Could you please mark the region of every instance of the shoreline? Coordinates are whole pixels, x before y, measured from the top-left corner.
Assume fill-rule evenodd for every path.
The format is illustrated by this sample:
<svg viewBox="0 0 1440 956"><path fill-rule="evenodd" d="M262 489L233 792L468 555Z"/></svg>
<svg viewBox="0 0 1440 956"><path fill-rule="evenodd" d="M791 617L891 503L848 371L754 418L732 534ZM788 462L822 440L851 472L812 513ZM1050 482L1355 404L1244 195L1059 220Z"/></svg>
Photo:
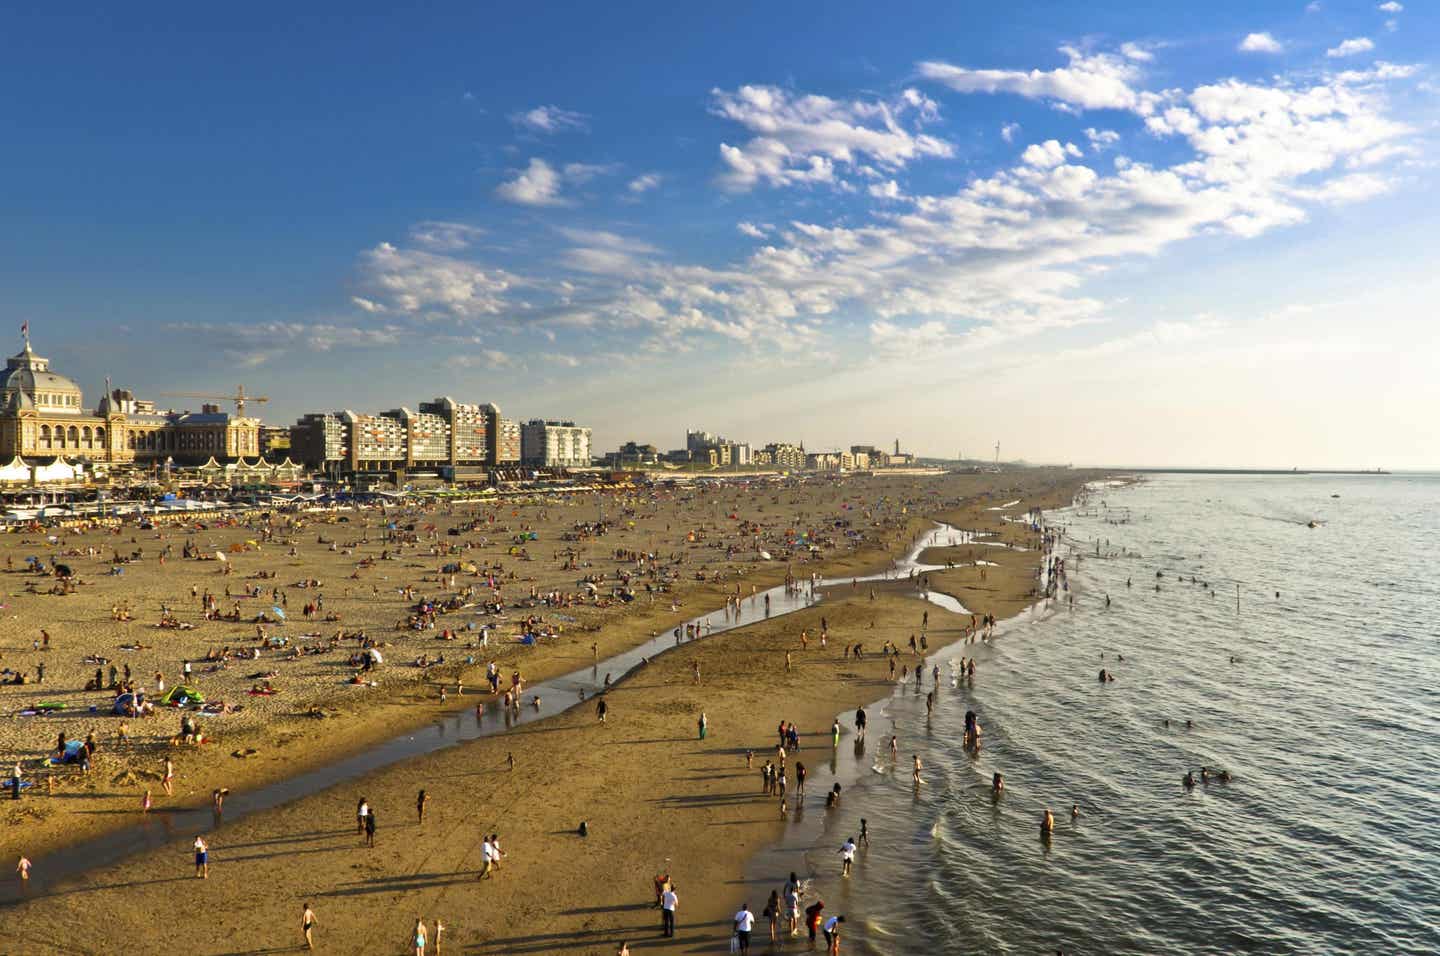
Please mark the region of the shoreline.
<svg viewBox="0 0 1440 956"><path fill-rule="evenodd" d="M869 601L860 596L826 600L820 604L772 621L762 622L703 641L691 642L655 660L643 675L612 688L617 712L625 714L638 705L644 715L664 703L653 698L682 692L675 689L688 683L684 665L693 657L705 658L707 675L715 671L725 686L715 692L721 699L710 711L716 737L748 739L759 756L765 739L774 737L763 729L775 710L773 698L779 679L792 720L806 728L807 754L815 739L824 738L828 745L828 734L814 725L828 722L836 709L837 696L867 702L875 698L875 688L892 686L879 670L878 646L883 632L903 646L907 620L929 605L897 593L911 583L903 580L876 585L877 597ZM553 819L557 813L573 827L576 816L594 807L592 834L612 831L615 821L606 822L605 815L625 815L624 807L608 807L609 802L624 802L616 787L634 795L636 801L654 803L639 796L647 787L661 788L701 786L687 778L674 778L666 758L649 756L650 752L672 750L684 739L655 734L634 739L631 746L647 755L637 767L625 752L607 748L626 766L620 779L614 779L615 768L604 761L595 765L585 743L576 748L562 741L566 737L601 739L583 709L573 708L565 714L548 716L539 728L518 728L510 733L470 742L456 749L411 760L370 774L355 784L386 794L405 781L452 776L464 767L493 767L508 746L526 746L543 741L545 751L560 751L569 761L584 763L605 782L598 791L588 784L581 787L592 799L568 791L548 795L560 781L531 781L545 792L518 797L526 808L519 818L505 822L507 833L518 833L512 846L524 844L526 857L536 850L532 844L554 842L556 838L531 831L531 814ZM690 797L661 803L657 811L670 822L664 824L647 813L620 823L620 829L634 836L651 835L643 840L648 848L661 833L679 841L673 856L686 859L687 882L708 885L712 877L723 883L742 878L750 854L774 841L778 818L754 820L753 773L744 769L743 752L731 748L720 754L675 754L674 760L703 762L706 771L696 777L705 784ZM281 833L313 833L315 816L309 807L331 806L322 818L330 821L337 795L323 791L232 824L228 820L215 839L222 848L226 841L254 835L253 843L263 845L274 840L289 841ZM813 676L797 685L795 676L786 674L758 682L753 679L753 668L763 660L774 662L781 646L790 646L797 628L817 628L820 620L829 615L833 630L830 654L814 660L814 646L800 669ZM135 898L133 906L150 896L144 877L138 876L128 894L97 883L93 875L59 896L38 898L22 905L25 912L60 909L66 919L79 918L70 897L103 892L108 902ZM993 579L1003 570L1004 588L1023 604L1029 592L1038 553L994 549L1005 553L1007 568L988 568ZM556 950L538 942L525 948L516 947L514 939L503 941L453 916L463 928L460 941L482 945L482 952L604 951L600 948L578 950L552 935ZM867 618L877 633L866 637L867 648L875 655L861 666L843 662L838 653L842 631L850 631ZM584 915L578 910L536 915L524 906L511 912L512 900L496 911L496 925L513 926L537 919L558 929ZM617 906L594 911L614 912L622 921L633 906L622 901L644 894L643 879L632 873L618 886L603 886L604 881L585 884L602 896L620 900ZM965 604L979 612L999 596L1000 581L959 580L958 589L974 594ZM729 849L716 848L703 824L697 833L682 824L688 811L700 812L705 816L731 817L711 824L733 829L716 831L714 835L730 833ZM981 510L991 499L972 500L966 507L933 516L939 520L957 519L957 511L968 512L960 526L978 527L981 522L999 520L996 512L985 514ZM942 646L937 642L926 654L933 657L960 639L962 630L949 614L940 613L941 625L932 622L931 636L948 635ZM544 880L543 873L568 872L572 862L548 849L539 853L541 870L535 871L524 861L513 864ZM126 867L128 872L155 873L159 852L150 852ZM508 774L487 769L479 771L485 784L504 789L514 787ZM690 896L690 906L705 910L713 896L717 901L721 894L706 894L701 897ZM611 846L609 850L627 859L646 848ZM323 867L314 874L302 858L302 869L322 885L326 880ZM1063 484L1073 488L1065 500L1073 499L1073 491L1085 482L1071 475ZM143 938L154 938L155 931L138 926L131 928ZM563 764L565 777L575 783L577 768ZM398 820L393 793L388 800L390 818ZM705 921L699 911L682 918L682 925L698 918ZM645 776L645 781L626 781L626 774ZM815 784L822 783L823 769L817 768ZM463 816L473 833L474 821L470 815ZM695 701L700 707L709 706L703 699ZM957 569L973 576L974 569ZM597 923L598 917L580 922ZM333 833L315 839L328 840ZM758 908L762 900L750 900ZM482 798L478 807L490 803ZM717 766L714 757L724 757ZM462 865L455 875L466 872ZM620 928L603 932L625 932ZM443 886L437 876L432 882ZM489 916L481 925L493 922Z"/></svg>

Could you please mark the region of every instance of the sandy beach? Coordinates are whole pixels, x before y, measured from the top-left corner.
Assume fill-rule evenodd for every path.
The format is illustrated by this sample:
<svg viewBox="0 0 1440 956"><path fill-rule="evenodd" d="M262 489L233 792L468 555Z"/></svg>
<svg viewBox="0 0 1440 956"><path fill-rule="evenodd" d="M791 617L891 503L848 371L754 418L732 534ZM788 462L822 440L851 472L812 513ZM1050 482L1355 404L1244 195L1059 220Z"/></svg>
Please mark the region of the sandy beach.
<svg viewBox="0 0 1440 956"><path fill-rule="evenodd" d="M622 650L741 593L818 571L835 577L878 569L934 518L995 534L980 544L930 550L924 560L957 564L929 581L975 612L1006 616L1027 605L1041 553L1033 549L1033 533L1008 517L1064 505L1086 475L1040 470L1002 475L884 478L606 497L607 532L583 541L562 540L599 514L596 497L388 517L417 529L413 544L384 541L378 514L284 529L259 542L251 528L68 534L55 546L22 534L2 543L15 565L64 550L85 584L66 596L42 593L54 580L12 572L0 665L29 670L46 660L46 683L0 687L7 715L44 698L71 704L64 716L4 717L5 758L43 759L63 727L72 738L94 732L99 746L89 775L66 767L0 814L0 853L36 860L37 897L10 910L28 952L90 952L116 938L201 952L277 952L296 947L301 902L316 907L319 948L336 952L400 952L415 916L446 923L445 943L476 952L613 952L626 937L634 950L661 945L649 885L666 861L683 903L675 951L724 951L730 912L744 900L743 862L783 826L776 798L761 796L759 770L781 719L801 727L812 795L797 812L822 813L831 718L883 693L889 681L881 643L905 646L928 608L930 652L963 636L970 621L916 600L909 582L835 591L818 607L678 647L609 691L604 725L588 704L512 731L378 770L361 779L221 826L210 836L212 877L195 881L186 862L192 834L176 833L172 846L52 887L41 888L45 850L135 821L147 787L161 816L172 806L205 805L217 786L237 791L291 775L492 697L479 694L486 660L533 682ZM239 713L199 717L213 744L171 747L179 713L129 720L131 744L113 746L112 693L81 690L95 668L85 655L124 659L149 687L160 670L171 687L186 656L207 699L245 704ZM254 621L204 621L191 590L239 593L248 583L265 593L240 600L243 619L268 611L279 586L290 623L266 628L290 642L210 673L202 660L210 648L255 646ZM535 607L531 595L588 593L578 578L603 574L599 596L639 569L633 551L658 555L645 561L668 588L602 607L561 596ZM448 598L480 579L476 601L491 597L489 573L498 561L504 618L460 608L415 631L404 622L419 597ZM386 664L364 675L374 686L349 685L357 640L288 661L285 656L342 628L381 642ZM475 882L483 833L500 832L506 857L492 879ZM354 806L362 793L378 811L377 846L366 849L354 832ZM514 641L527 614L564 629L530 647ZM315 593L294 583L320 579L330 622L306 622L300 610ZM187 539L228 561L187 561L178 555ZM168 754L176 764L175 797L163 796L158 775ZM157 628L162 603L195 629ZM107 576L113 550L146 556ZM489 648L476 648L469 621L490 624ZM423 826L416 822L415 796L422 786L432 796ZM111 619L128 592L134 620ZM251 695L248 689L268 678L279 694ZM450 583L441 566L475 564ZM49 651L32 647L42 626L52 635ZM868 651L859 663L844 652L858 640ZM700 741L695 723L703 710L710 728ZM770 887L749 894L757 914ZM445 665L410 666L423 653ZM829 646L817 646L823 617ZM121 644L157 646L121 653ZM436 553L465 542L462 554Z"/></svg>

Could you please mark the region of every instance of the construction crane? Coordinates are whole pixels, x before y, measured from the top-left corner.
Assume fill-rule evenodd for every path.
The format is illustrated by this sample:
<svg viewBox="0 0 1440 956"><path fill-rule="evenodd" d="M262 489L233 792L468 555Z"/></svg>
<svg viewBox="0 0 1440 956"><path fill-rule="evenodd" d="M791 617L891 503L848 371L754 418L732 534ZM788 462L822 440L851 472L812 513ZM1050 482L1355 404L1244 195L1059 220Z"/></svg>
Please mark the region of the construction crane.
<svg viewBox="0 0 1440 956"><path fill-rule="evenodd" d="M246 394L243 385L238 385L234 394L228 395L220 395L204 393L180 392L162 392L158 394L170 397L177 397L197 399L216 402L233 402L236 408L237 417L245 417L246 402L257 403L267 403L270 399L266 396L255 396Z"/></svg>

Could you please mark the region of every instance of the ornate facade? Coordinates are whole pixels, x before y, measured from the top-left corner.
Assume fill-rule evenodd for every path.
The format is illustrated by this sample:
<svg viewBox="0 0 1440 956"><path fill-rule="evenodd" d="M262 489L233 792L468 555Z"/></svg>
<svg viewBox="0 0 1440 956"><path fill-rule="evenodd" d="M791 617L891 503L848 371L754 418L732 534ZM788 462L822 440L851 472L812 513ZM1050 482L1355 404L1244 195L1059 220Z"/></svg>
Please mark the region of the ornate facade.
<svg viewBox="0 0 1440 956"><path fill-rule="evenodd" d="M136 399L128 390L116 389L103 397L93 411L84 410L82 389L71 380L51 370L49 360L33 353L27 337L23 351L7 359L5 368L0 371L0 459L7 461L16 457L82 459L99 464L151 466L172 459L179 465L260 455L260 421L250 418L237 418L213 406L205 406L200 413L157 411L152 403Z"/></svg>

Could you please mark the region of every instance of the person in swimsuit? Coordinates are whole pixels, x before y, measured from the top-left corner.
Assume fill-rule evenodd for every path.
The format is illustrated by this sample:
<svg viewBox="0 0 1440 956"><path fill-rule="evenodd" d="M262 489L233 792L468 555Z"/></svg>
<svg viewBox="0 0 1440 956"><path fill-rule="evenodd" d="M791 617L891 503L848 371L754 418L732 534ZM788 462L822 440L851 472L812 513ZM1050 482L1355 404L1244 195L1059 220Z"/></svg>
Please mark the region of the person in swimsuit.
<svg viewBox="0 0 1440 956"><path fill-rule="evenodd" d="M427 941L426 928L422 920L418 918L412 933L412 937L415 956L425 956L425 950Z"/></svg>
<svg viewBox="0 0 1440 956"><path fill-rule="evenodd" d="M193 843L196 872L196 878L208 878L208 846L201 836L197 835Z"/></svg>
<svg viewBox="0 0 1440 956"><path fill-rule="evenodd" d="M312 932L317 920L309 902L303 904L302 921L302 932L305 943L307 949L314 949Z"/></svg>

